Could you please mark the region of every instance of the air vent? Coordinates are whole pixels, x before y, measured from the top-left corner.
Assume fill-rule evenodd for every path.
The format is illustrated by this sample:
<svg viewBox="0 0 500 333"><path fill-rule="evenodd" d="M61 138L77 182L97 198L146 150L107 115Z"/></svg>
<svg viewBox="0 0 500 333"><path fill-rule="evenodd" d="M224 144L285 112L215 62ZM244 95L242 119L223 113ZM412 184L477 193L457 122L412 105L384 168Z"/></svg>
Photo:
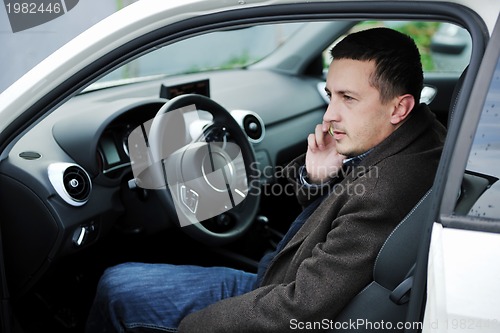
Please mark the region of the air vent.
<svg viewBox="0 0 500 333"><path fill-rule="evenodd" d="M35 160L41 158L41 154L40 154L36 152L29 151L25 152L21 152L18 156L26 160Z"/></svg>
<svg viewBox="0 0 500 333"><path fill-rule="evenodd" d="M246 115L243 121L243 128L245 132L249 138L256 141L260 139L262 136L262 125L254 115Z"/></svg>
<svg viewBox="0 0 500 333"><path fill-rule="evenodd" d="M90 195L92 185L90 177L84 169L77 165L69 163L55 163L50 165L48 170L49 178L55 190L64 201L73 206L80 206L86 203Z"/></svg>
<svg viewBox="0 0 500 333"><path fill-rule="evenodd" d="M234 110L230 113L240 125L243 130L247 136L250 142L254 143L258 143L262 141L264 137L265 131L264 122L257 113L251 111L241 110Z"/></svg>
<svg viewBox="0 0 500 333"><path fill-rule="evenodd" d="M63 179L64 188L71 198L79 202L87 200L90 193L90 180L84 170L76 166L69 167L64 173Z"/></svg>

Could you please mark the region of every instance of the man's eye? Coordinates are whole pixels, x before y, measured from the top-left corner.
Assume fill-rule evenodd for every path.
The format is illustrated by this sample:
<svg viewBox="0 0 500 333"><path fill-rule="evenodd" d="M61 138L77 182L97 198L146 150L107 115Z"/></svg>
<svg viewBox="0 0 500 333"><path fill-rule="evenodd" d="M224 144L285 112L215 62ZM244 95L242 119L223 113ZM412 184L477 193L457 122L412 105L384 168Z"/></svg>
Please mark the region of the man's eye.
<svg viewBox="0 0 500 333"><path fill-rule="evenodd" d="M343 95L343 99L346 101L350 101L355 99L348 95Z"/></svg>

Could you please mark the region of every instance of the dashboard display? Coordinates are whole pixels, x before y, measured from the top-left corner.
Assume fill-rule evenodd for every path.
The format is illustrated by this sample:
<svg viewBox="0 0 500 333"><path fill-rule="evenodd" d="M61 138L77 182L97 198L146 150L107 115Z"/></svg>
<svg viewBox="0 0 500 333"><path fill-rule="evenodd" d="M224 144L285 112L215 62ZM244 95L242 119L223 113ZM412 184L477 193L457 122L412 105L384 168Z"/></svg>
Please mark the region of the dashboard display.
<svg viewBox="0 0 500 333"><path fill-rule="evenodd" d="M171 99L177 96L184 94L197 94L205 96L210 98L210 94L209 79L204 79L206 80L193 81L185 83L173 85L168 86L163 84L161 85L160 94L161 98Z"/></svg>
<svg viewBox="0 0 500 333"><path fill-rule="evenodd" d="M107 136L104 136L101 140L101 146L104 157L105 158L108 165L112 165L120 162L121 161L120 156L117 149L114 141L111 137Z"/></svg>

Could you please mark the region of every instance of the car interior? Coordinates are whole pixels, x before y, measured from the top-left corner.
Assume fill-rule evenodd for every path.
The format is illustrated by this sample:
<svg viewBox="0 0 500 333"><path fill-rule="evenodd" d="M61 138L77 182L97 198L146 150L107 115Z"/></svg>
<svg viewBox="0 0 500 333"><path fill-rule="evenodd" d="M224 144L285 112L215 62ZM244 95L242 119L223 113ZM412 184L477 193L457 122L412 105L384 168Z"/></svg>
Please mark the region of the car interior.
<svg viewBox="0 0 500 333"><path fill-rule="evenodd" d="M290 224L301 210L281 171L295 157L305 152L307 136L321 120L327 105L324 86L331 45L351 31L382 25L406 32L418 38L423 56L425 85L421 102L427 103L440 121L451 130L460 126L454 121L455 109L463 90L470 92L487 39L483 28L464 13L452 18L435 13L424 19L419 13L396 16L386 14L360 15L346 18L316 19L312 16L239 21L235 19L218 28L157 43L102 68L102 73L89 73L89 81L61 100L17 135L3 153L0 162L0 193L3 321L13 315L10 326L20 332L82 332L99 277L107 267L129 261L233 267L255 272L261 256L274 249ZM339 320L359 317L401 321L407 314L419 242L407 240L424 231L418 222L427 216L433 197L430 191L389 238L379 254L374 270L374 282L359 294L339 316ZM234 161L235 173L247 176L230 197L233 206L217 210L207 218L195 216L196 206L219 189L207 194L179 187L179 191L165 191L166 179L158 181L149 171L158 167L151 160L152 153L160 151L160 159L198 140L200 136L207 142L214 142L221 157L233 143L240 147L244 163ZM465 176L461 192L457 195L460 211L468 211L479 195L497 179L470 172ZM445 23L467 31L465 40L443 42L439 37ZM451 69L438 68L437 58L448 64L447 57L462 62ZM178 109L184 110L179 121L161 116ZM181 216L202 221L182 228ZM185 212L179 213L172 202L176 192ZM184 163L196 165L206 163L196 157ZM163 142L168 142L168 148L154 146ZM184 171L187 165L174 165Z"/></svg>

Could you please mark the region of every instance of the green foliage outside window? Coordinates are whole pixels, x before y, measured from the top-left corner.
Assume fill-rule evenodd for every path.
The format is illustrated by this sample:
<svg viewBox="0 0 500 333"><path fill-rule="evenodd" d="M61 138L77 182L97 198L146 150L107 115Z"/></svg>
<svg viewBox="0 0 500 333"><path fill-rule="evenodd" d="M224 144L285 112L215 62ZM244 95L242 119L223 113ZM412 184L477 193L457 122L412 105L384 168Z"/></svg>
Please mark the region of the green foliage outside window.
<svg viewBox="0 0 500 333"><path fill-rule="evenodd" d="M434 70L434 62L431 55L430 50L431 39L441 23L435 22L411 22L395 28L394 29L410 36L414 39L417 46L419 50L421 55L421 59L424 71L430 71Z"/></svg>
<svg viewBox="0 0 500 333"><path fill-rule="evenodd" d="M352 28L350 32L353 32L367 29L375 27L381 27L383 26L388 27L410 36L414 39L421 55L421 59L424 71L431 71L435 70L435 65L430 50L430 46L432 37L436 32L440 24L439 22L422 22L418 21L410 22L404 22L396 21L392 22L388 21L387 22L379 21L364 21ZM325 68L328 68L331 59L325 59Z"/></svg>

